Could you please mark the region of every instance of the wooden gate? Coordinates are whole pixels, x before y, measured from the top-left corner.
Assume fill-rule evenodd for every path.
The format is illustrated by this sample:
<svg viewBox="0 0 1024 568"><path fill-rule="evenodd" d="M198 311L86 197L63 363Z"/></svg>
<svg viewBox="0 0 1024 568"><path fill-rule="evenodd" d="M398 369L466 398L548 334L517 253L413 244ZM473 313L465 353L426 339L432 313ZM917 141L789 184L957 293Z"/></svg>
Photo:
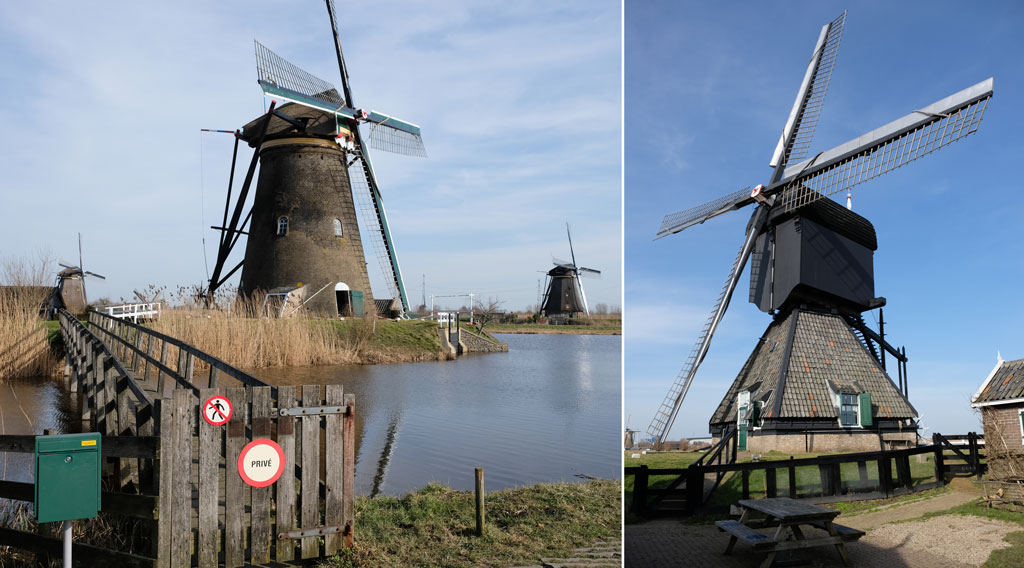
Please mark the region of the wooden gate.
<svg viewBox="0 0 1024 568"><path fill-rule="evenodd" d="M160 493L158 539L158 566L192 566L194 555L200 567L223 565L228 567L320 557L336 553L342 546L351 546L354 511L354 395L345 395L341 385L278 387L276 401L272 400L270 387L202 389L198 398L189 389L174 390L173 398L160 401ZM248 441L266 437L278 442L285 455L284 473L273 485L261 488L247 486L237 471L238 457ZM201 403L216 395L228 397L233 409L229 423L215 427L201 417Z"/></svg>

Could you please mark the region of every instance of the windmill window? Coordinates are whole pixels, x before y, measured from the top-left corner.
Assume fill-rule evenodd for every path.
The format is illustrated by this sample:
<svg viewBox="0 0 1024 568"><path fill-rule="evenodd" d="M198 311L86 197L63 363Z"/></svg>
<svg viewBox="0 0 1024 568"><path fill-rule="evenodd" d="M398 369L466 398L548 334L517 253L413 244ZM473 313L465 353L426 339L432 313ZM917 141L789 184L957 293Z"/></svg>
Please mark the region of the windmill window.
<svg viewBox="0 0 1024 568"><path fill-rule="evenodd" d="M334 236L338 237L342 237L343 235L342 225L340 219L335 218L333 221Z"/></svg>
<svg viewBox="0 0 1024 568"><path fill-rule="evenodd" d="M278 236L285 236L288 231L288 219L285 215L278 218L277 233Z"/></svg>
<svg viewBox="0 0 1024 568"><path fill-rule="evenodd" d="M857 394L846 394L844 393L839 395L841 399L840 418L840 424L844 427L851 427L859 425L858 416L859 402Z"/></svg>

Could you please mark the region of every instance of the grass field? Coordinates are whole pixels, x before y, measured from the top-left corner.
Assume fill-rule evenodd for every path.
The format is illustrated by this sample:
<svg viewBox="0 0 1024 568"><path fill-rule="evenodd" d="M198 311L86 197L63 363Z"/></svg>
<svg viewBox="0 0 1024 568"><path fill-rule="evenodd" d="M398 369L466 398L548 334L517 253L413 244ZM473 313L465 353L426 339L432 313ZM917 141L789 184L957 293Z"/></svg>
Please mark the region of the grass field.
<svg viewBox="0 0 1024 568"><path fill-rule="evenodd" d="M538 563L540 557L563 556L575 548L590 545L598 541L617 541L621 540L620 517L621 511L620 484L616 481L596 480L583 483L542 484L488 493L486 497L486 529L483 537L475 536L475 515L473 492L455 491L439 485L432 485L401 498L388 497L371 499L361 498L356 501L355 548L320 564L321 568L437 566L452 567L501 567Z"/></svg>

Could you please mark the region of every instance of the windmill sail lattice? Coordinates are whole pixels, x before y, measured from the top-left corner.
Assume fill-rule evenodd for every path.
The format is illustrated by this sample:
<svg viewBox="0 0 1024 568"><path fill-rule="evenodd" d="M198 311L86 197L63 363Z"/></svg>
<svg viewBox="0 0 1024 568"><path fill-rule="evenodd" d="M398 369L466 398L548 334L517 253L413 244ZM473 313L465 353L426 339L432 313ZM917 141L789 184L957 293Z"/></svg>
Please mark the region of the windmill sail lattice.
<svg viewBox="0 0 1024 568"><path fill-rule="evenodd" d="M780 158L783 165L805 157L812 141L817 122L824 103L841 40L846 15L846 11L821 30L823 38L813 53L805 78L769 166L776 167Z"/></svg>
<svg viewBox="0 0 1024 568"><path fill-rule="evenodd" d="M993 90L993 80L989 79L914 113L913 113L787 170L787 174L794 170L793 175L786 178L782 202L787 211L801 207L823 197L843 191L905 165L938 149L977 132Z"/></svg>
<svg viewBox="0 0 1024 568"><path fill-rule="evenodd" d="M757 235L756 223L752 223L751 234L741 247L738 253L727 278L689 356L651 422L647 432L662 442L673 424L682 402L689 389L696 371L706 354L712 336L722 315L727 307L744 263L750 254L750 247L753 241L752 237Z"/></svg>

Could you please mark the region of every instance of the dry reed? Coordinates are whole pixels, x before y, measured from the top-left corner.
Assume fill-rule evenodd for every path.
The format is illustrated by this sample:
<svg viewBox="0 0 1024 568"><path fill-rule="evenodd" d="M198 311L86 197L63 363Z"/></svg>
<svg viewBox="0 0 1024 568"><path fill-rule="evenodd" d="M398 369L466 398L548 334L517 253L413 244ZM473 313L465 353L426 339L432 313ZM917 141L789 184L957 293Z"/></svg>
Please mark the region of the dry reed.
<svg viewBox="0 0 1024 568"><path fill-rule="evenodd" d="M360 362L360 355L372 334L373 321L369 317L353 322L341 333L326 320L312 320L301 316L281 318L260 317L263 299L256 297L233 300L227 309L201 309L196 306L177 308L164 311L159 321L151 323L153 329L179 339L236 367L249 368L335 364Z"/></svg>
<svg viewBox="0 0 1024 568"><path fill-rule="evenodd" d="M7 258L0 261L0 278L3 284L0 288L0 381L37 376L53 375L58 359L51 349L47 340L47 331L43 324L41 308L49 295L52 287L47 283L53 272L52 261L46 253L40 253L38 262L32 263L21 259Z"/></svg>

